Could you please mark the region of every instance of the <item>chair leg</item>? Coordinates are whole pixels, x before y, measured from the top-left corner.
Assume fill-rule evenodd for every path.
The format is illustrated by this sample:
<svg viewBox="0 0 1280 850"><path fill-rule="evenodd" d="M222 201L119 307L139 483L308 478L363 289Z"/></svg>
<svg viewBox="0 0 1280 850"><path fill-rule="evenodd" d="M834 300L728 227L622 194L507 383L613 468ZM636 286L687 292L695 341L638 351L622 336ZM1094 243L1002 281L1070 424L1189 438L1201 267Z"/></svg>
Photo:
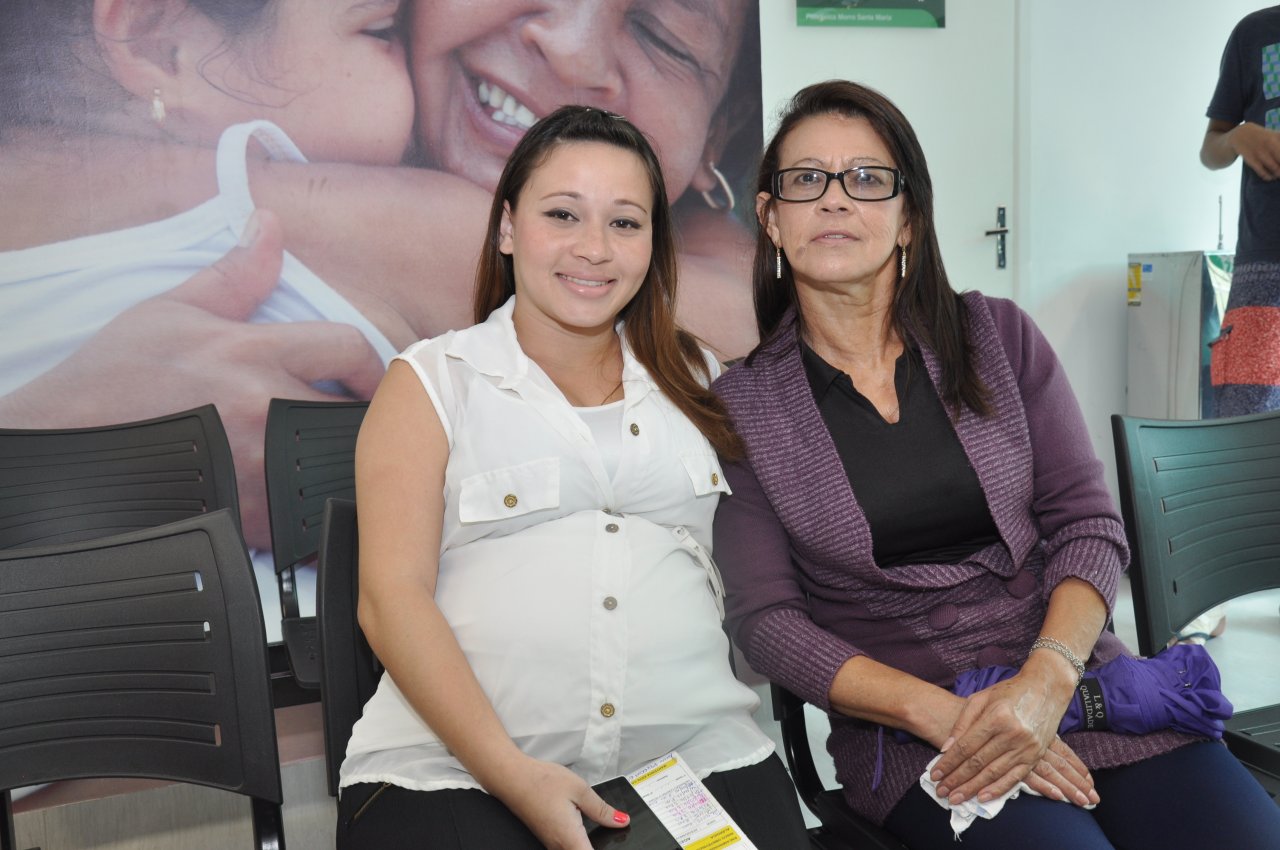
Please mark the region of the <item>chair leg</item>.
<svg viewBox="0 0 1280 850"><path fill-rule="evenodd" d="M272 801L251 797L253 827L256 846L261 850L285 850L285 844L281 805Z"/></svg>
<svg viewBox="0 0 1280 850"><path fill-rule="evenodd" d="M0 850L16 850L16 838L10 791L6 790L0 793Z"/></svg>
<svg viewBox="0 0 1280 850"><path fill-rule="evenodd" d="M300 616L300 610L296 587L296 575L295 566L291 565L278 573L277 577L283 618L296 618Z"/></svg>

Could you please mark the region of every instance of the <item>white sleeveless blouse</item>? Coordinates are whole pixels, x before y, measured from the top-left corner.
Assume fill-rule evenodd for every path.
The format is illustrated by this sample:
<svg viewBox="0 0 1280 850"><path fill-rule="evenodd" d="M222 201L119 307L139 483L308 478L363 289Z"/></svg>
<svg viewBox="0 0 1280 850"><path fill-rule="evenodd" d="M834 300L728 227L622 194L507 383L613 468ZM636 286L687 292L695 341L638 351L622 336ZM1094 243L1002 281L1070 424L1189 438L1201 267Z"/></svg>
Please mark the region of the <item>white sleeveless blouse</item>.
<svg viewBox="0 0 1280 850"><path fill-rule="evenodd" d="M616 473L608 475L593 433L546 375L519 350L511 320L514 297L479 326L415 344L399 356L417 372L451 441L445 484L445 509L436 598L491 703L518 746L530 756L566 765L593 784L676 748L699 775L755 764L773 752L773 744L751 719L759 700L728 668L729 645L721 626L710 555L712 518L721 493L728 492L715 452L696 428L668 401L624 346L624 389ZM386 782L416 790L481 787L409 705L386 673L349 741L341 783Z"/></svg>

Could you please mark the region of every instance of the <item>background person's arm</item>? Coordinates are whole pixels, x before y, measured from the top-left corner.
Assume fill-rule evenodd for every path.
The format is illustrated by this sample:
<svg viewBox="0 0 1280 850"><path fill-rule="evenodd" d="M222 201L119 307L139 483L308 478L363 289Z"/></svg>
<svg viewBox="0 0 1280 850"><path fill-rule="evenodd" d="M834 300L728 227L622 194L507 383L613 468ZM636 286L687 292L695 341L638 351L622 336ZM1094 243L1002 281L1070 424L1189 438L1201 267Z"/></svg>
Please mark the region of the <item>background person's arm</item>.
<svg viewBox="0 0 1280 850"><path fill-rule="evenodd" d="M1248 122L1233 125L1226 121L1210 119L1200 153L1201 162L1208 168L1216 170L1228 167L1239 158L1265 181L1270 181L1280 177L1280 131L1270 130L1260 125Z"/></svg>

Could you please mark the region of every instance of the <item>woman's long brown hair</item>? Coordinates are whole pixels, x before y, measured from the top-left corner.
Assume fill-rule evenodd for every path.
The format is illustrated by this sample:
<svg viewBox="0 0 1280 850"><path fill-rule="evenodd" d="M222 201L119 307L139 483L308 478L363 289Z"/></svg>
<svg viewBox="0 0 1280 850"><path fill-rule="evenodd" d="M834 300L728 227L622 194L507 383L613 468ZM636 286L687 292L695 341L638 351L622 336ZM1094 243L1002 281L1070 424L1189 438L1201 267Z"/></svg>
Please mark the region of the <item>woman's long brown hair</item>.
<svg viewBox="0 0 1280 850"><path fill-rule="evenodd" d="M658 160L646 137L625 118L592 107L563 106L536 123L522 138L510 156L496 188L475 280L474 319L479 324L516 292L512 258L499 250L501 224L505 203L514 212L524 185L557 145L575 143L603 143L634 153L643 162L653 194L652 229L652 255L648 272L636 295L621 311L626 339L637 361L643 365L659 388L727 460L742 457L743 447L719 399L704 385L711 374L695 339L675 325L674 312L677 282L677 259L671 213Z"/></svg>

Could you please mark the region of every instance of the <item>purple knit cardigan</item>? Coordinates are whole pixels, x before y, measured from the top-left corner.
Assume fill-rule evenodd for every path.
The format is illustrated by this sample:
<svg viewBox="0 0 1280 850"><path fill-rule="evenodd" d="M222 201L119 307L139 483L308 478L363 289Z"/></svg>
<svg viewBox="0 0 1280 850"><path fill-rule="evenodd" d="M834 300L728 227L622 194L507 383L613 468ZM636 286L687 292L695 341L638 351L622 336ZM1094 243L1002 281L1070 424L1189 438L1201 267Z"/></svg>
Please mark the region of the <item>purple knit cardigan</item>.
<svg viewBox="0 0 1280 850"><path fill-rule="evenodd" d="M850 658L861 653L946 688L960 671L990 665L1020 666L1040 630L1050 592L1066 577L1077 577L1095 586L1111 608L1128 555L1125 538L1076 401L1055 354L1031 319L1009 300L963 295L977 371L989 390L994 416L981 418L965 408L954 427L987 501L1001 540L957 564L913 564L882 570L873 562L870 531L806 380L793 315L751 361L729 370L715 385L747 447L747 459L724 468L734 494L722 500L716 517L714 551L727 587L727 621L752 668L830 713L829 690L838 669ZM936 750L919 742L901 744L883 736L882 780L873 788L879 742L876 727L833 713L829 748L850 806L879 824L919 777ZM1194 740L1173 731L1135 737L1104 732L1079 732L1062 736L1091 769L1128 764ZM1112 633L1103 631L1087 664L1092 668L1128 651ZM941 369L933 352L920 346L927 371L936 389Z"/></svg>

